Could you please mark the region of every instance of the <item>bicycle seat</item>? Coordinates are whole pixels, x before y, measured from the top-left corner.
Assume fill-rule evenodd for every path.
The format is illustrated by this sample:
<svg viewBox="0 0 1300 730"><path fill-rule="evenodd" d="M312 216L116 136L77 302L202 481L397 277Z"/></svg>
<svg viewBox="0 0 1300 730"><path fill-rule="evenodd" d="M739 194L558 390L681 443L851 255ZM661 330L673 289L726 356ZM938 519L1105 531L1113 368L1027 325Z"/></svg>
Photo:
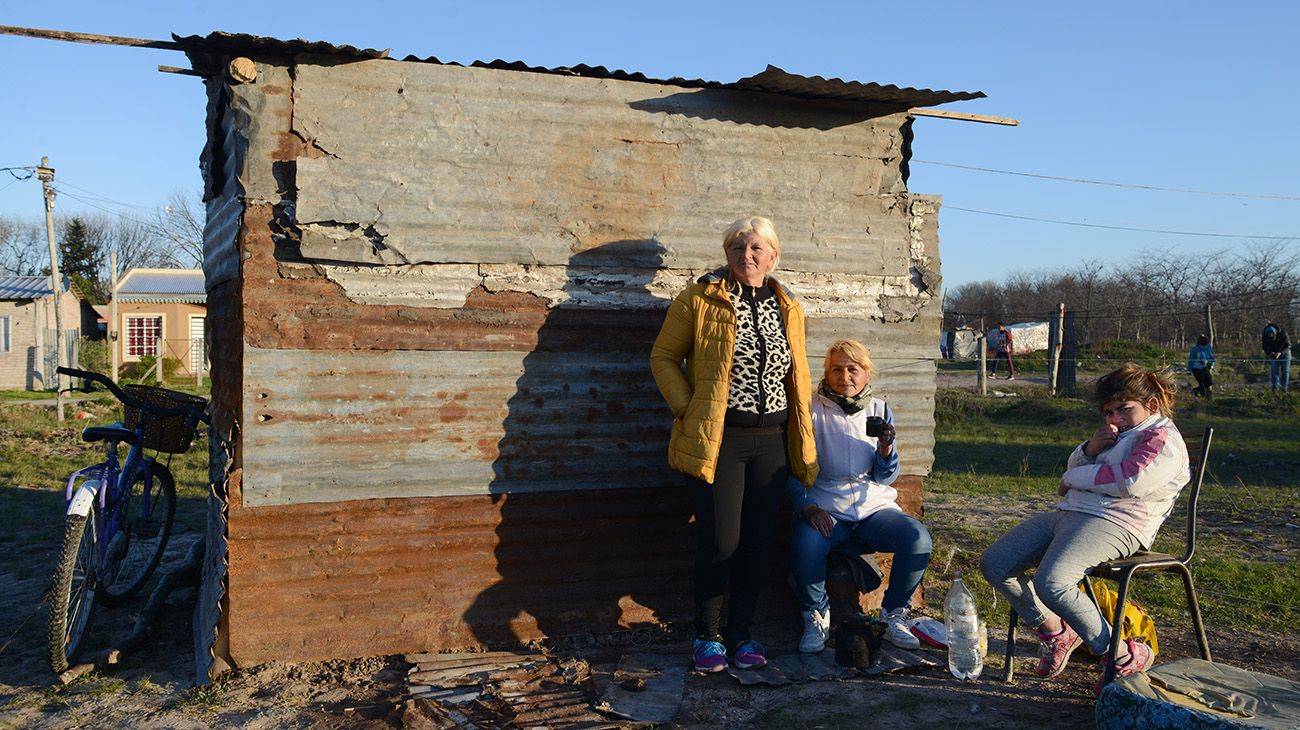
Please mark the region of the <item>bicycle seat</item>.
<svg viewBox="0 0 1300 730"><path fill-rule="evenodd" d="M90 427L83 430L82 435L83 441L88 442L107 441L126 442L134 445L138 443L139 437L136 431L124 427L121 423L111 425Z"/></svg>

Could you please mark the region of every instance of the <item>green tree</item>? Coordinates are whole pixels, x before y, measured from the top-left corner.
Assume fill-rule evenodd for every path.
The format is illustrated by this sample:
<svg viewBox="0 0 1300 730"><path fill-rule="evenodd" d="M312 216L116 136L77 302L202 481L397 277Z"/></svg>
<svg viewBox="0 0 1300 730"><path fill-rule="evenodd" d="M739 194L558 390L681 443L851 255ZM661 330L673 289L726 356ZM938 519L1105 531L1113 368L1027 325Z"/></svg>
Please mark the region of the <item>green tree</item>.
<svg viewBox="0 0 1300 730"><path fill-rule="evenodd" d="M65 224L59 241L60 273L73 282L92 303L103 304L108 300L108 286L102 275L106 256L102 246L91 233L85 222L80 217L73 217Z"/></svg>

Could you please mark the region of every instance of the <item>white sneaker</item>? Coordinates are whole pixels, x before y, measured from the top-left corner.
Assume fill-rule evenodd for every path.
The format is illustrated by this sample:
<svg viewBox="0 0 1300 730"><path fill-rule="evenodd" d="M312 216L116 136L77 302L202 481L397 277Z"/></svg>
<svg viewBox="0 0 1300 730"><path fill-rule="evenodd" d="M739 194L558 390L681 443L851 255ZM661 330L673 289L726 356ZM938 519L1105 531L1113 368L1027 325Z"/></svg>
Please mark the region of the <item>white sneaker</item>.
<svg viewBox="0 0 1300 730"><path fill-rule="evenodd" d="M802 612L804 620L804 632L799 644L799 651L803 653L818 653L822 651L829 637L830 618L828 610L820 611L815 610Z"/></svg>
<svg viewBox="0 0 1300 730"><path fill-rule="evenodd" d="M910 632L908 621L908 609L904 606L887 613L882 608L881 617L887 624L885 639L897 647L909 650L916 650L920 648L920 640Z"/></svg>

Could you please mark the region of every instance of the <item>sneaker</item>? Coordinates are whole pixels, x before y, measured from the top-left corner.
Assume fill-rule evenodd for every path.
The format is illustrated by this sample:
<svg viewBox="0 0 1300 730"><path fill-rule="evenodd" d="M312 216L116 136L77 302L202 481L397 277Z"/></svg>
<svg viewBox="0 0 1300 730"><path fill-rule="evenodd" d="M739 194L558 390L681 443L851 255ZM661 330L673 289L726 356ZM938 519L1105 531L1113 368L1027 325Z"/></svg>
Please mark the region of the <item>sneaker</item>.
<svg viewBox="0 0 1300 730"><path fill-rule="evenodd" d="M765 648L759 643L751 639L742 643L735 651L732 657L732 661L738 669L760 669L766 665Z"/></svg>
<svg viewBox="0 0 1300 730"><path fill-rule="evenodd" d="M1115 667L1114 675L1116 679L1133 675L1146 670L1153 664L1154 654L1148 645L1133 638L1124 640L1130 652L1128 661ZM1104 687L1106 663L1112 660L1103 657L1102 664L1102 672L1094 686L1094 695L1099 697Z"/></svg>
<svg viewBox="0 0 1300 730"><path fill-rule="evenodd" d="M908 650L916 650L920 648L920 640L911 632L908 620L908 610L905 606L886 613L882 607L880 616L887 626L884 638L896 647Z"/></svg>
<svg viewBox="0 0 1300 730"><path fill-rule="evenodd" d="M803 653L820 653L824 648L829 636L829 609L820 611L815 610L803 612L804 624L804 631L799 644L799 651Z"/></svg>
<svg viewBox="0 0 1300 730"><path fill-rule="evenodd" d="M1040 650L1040 660L1035 672L1039 678L1051 678L1060 674L1065 668L1071 655L1083 642L1075 630L1070 627L1066 622L1062 621L1062 629L1059 633L1049 636L1039 631L1038 636L1041 641Z"/></svg>
<svg viewBox="0 0 1300 730"><path fill-rule="evenodd" d="M693 643L693 658L695 670L708 673L723 671L727 668L726 652L724 646L720 641L696 638Z"/></svg>

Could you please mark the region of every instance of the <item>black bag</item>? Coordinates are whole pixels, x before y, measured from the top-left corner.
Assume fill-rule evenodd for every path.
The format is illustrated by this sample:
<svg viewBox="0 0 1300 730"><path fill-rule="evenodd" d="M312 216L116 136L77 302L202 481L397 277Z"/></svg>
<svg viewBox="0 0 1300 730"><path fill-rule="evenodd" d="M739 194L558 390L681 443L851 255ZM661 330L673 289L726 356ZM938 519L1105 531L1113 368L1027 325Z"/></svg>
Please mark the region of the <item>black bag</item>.
<svg viewBox="0 0 1300 730"><path fill-rule="evenodd" d="M856 585L861 593L869 593L880 587L883 581L883 574L874 557L874 553L866 550L862 544L844 541L831 550L828 568L828 580L848 580Z"/></svg>
<svg viewBox="0 0 1300 730"><path fill-rule="evenodd" d="M887 625L874 617L860 616L842 622L837 628L835 634L835 660L838 665L864 670L882 663L881 650Z"/></svg>

